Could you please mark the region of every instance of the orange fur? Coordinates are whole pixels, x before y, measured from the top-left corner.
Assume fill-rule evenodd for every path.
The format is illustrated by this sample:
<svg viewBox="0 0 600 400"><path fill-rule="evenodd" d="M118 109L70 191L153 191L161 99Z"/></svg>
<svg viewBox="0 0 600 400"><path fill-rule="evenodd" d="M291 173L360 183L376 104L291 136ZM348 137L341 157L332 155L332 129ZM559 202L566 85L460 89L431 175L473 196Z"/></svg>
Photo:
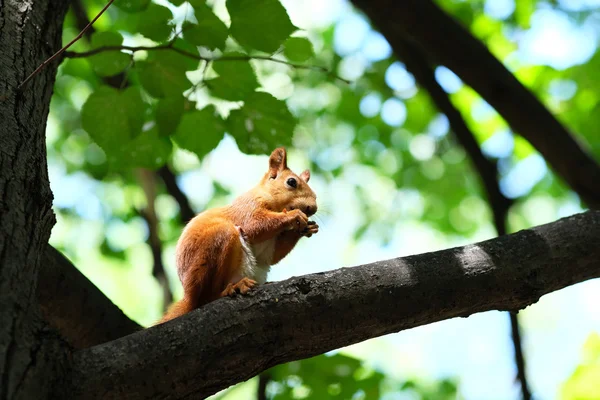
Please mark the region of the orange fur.
<svg viewBox="0 0 600 400"><path fill-rule="evenodd" d="M285 148L278 148L273 151L269 159L269 169L255 187L238 197L228 206L211 209L200 213L189 222L180 236L176 250L176 261L178 273L184 289L184 298L171 306L158 323L162 323L182 315L221 297L247 293L258 283L251 274L256 271L246 265L254 265L249 260L256 260L256 268L266 268L279 262L293 249L302 236L309 237L318 232L318 225L307 219L317 211L316 196L308 184L310 173L307 169L298 176L287 167ZM289 184L289 178L295 179L295 188ZM272 252L268 251L270 243L274 243Z"/></svg>

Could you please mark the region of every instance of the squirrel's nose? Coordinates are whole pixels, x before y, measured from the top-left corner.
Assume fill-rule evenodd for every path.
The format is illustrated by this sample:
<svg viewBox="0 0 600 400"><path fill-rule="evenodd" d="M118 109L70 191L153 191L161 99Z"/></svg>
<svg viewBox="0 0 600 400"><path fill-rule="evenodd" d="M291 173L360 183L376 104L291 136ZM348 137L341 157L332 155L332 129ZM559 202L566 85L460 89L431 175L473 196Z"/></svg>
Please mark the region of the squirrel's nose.
<svg viewBox="0 0 600 400"><path fill-rule="evenodd" d="M317 208L316 204L315 206L306 206L304 210L304 213L309 217L315 214L317 209Z"/></svg>

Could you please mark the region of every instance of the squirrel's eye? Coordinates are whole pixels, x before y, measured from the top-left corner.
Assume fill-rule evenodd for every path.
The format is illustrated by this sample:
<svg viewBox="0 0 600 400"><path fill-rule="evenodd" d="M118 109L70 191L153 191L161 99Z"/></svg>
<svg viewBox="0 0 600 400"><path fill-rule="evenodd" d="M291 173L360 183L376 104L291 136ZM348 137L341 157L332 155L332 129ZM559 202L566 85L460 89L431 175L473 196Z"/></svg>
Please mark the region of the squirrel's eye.
<svg viewBox="0 0 600 400"><path fill-rule="evenodd" d="M295 188L297 187L297 183L296 179L292 178L288 178L286 182L290 187Z"/></svg>

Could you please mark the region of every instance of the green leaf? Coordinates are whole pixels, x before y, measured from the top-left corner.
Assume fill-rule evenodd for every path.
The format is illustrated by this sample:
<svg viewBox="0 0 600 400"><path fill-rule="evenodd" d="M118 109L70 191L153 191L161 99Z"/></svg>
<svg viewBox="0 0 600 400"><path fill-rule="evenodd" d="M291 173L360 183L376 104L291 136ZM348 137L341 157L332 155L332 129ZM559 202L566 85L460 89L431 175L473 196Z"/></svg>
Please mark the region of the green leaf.
<svg viewBox="0 0 600 400"><path fill-rule="evenodd" d="M299 386L300 381L302 386L310 391L306 399L315 399L329 397L340 399L349 399L354 398L359 390L363 392L362 398L371 399L380 398L380 385L384 378L383 374L363 366L360 360L340 354L330 356L323 355L279 365L268 370L269 375L273 381L278 383L278 389L272 398L276 400L291 399L295 398L295 388ZM296 377L297 381L290 380L290 376Z"/></svg>
<svg viewBox="0 0 600 400"><path fill-rule="evenodd" d="M269 53L275 52L291 34L298 28L292 24L287 14L285 9L278 0L227 0L226 5L231 18L230 32L237 42L243 46L252 48Z"/></svg>
<svg viewBox="0 0 600 400"><path fill-rule="evenodd" d="M214 106L210 105L201 110L197 110L184 114L173 138L177 145L193 152L201 159L218 145L225 133L225 125L223 120L216 114L216 110Z"/></svg>
<svg viewBox="0 0 600 400"><path fill-rule="evenodd" d="M127 112L127 117L131 128L132 136L135 137L140 133L144 123L147 109L149 105L142 100L140 88L134 87L130 87L121 92L121 98L123 105Z"/></svg>
<svg viewBox="0 0 600 400"><path fill-rule="evenodd" d="M172 31L172 27L169 23L173 17L172 12L166 7L153 3L151 3L144 11L139 14L138 18L137 29L140 34L150 39L158 42L165 41L169 36Z"/></svg>
<svg viewBox="0 0 600 400"><path fill-rule="evenodd" d="M167 96L180 95L182 92L191 87L191 83L187 78L185 72L172 65L160 62L140 62L135 66L138 70L141 84L147 90L149 94L155 97L160 98Z"/></svg>
<svg viewBox="0 0 600 400"><path fill-rule="evenodd" d="M132 86L121 92L109 87L103 86L90 95L82 107L81 117L83 127L94 141L104 150L107 155L118 153L123 144L133 140L141 131L147 105L143 102L139 89Z"/></svg>
<svg viewBox="0 0 600 400"><path fill-rule="evenodd" d="M292 134L297 122L288 109L285 102L277 99L268 93L260 92L255 92L246 99L244 106L240 109L231 111L230 115L227 121L230 134L235 138L240 150L248 154L268 154L274 147L291 145Z"/></svg>
<svg viewBox="0 0 600 400"><path fill-rule="evenodd" d="M184 110L185 100L183 96L179 95L180 96L173 96L161 99L158 101L156 111L156 121L159 133L167 136L174 133L181 119Z"/></svg>
<svg viewBox="0 0 600 400"><path fill-rule="evenodd" d="M201 6L206 4L206 0L188 0L188 4L189 2L191 6L192 5L193 8L201 7Z"/></svg>
<svg viewBox="0 0 600 400"><path fill-rule="evenodd" d="M514 16L516 21L520 28L525 29L530 29L530 20L532 15L536 8L536 2L532 0L523 0L515 2L516 9L515 7L515 12Z"/></svg>
<svg viewBox="0 0 600 400"><path fill-rule="evenodd" d="M181 54L173 50L152 51L146 61L141 61L136 63L136 70L138 71L140 82L146 91L154 97L161 98L167 96L181 95L182 92L190 88L192 84L187 78L185 71L193 70L197 68L199 61ZM196 48L190 49L183 41L179 41L174 44L175 48L185 51L191 54L198 54Z"/></svg>
<svg viewBox="0 0 600 400"><path fill-rule="evenodd" d="M140 134L132 141L123 145L115 154L108 155L108 159L109 163L122 167L142 167L152 169L160 168L168 159L172 150L172 143L168 137L160 136L157 125L152 128Z"/></svg>
<svg viewBox="0 0 600 400"><path fill-rule="evenodd" d="M190 43L182 39L178 39L173 43L172 47L176 51L167 51L162 54L162 59L166 62L175 66L177 66L181 69L187 71L197 69L200 61L197 47ZM154 59L159 55L157 54L150 56L149 59Z"/></svg>
<svg viewBox="0 0 600 400"><path fill-rule="evenodd" d="M150 0L115 0L113 4L117 7L127 12L138 12L146 9L150 3Z"/></svg>
<svg viewBox="0 0 600 400"><path fill-rule="evenodd" d="M307 38L295 37L291 37L286 40L284 47L284 53L285 57L292 61L299 62L303 62L309 59L314 56L314 52L312 44Z"/></svg>
<svg viewBox="0 0 600 400"><path fill-rule="evenodd" d="M170 3L178 7L179 6L184 3L185 0L169 0Z"/></svg>
<svg viewBox="0 0 600 400"><path fill-rule="evenodd" d="M210 7L203 3L201 3L194 6L195 10L195 15L198 23L194 24L189 22L184 23L183 28L183 35L186 40L198 46L204 46L212 50L217 49L223 49L225 46L225 42L229 34L227 26L215 15Z"/></svg>
<svg viewBox="0 0 600 400"><path fill-rule="evenodd" d="M131 63L131 56L116 50L114 51L106 51L89 57L89 60L95 72L101 76L113 76L123 71ZM107 46L120 46L123 41L122 35L116 32L96 32L92 35L91 42L91 48L94 49Z"/></svg>
<svg viewBox="0 0 600 400"><path fill-rule="evenodd" d="M206 86L210 89L213 96L232 101L243 100L254 91L259 86L257 78L253 69L249 61L243 60L221 60L213 63L213 68L219 75L219 77L205 81ZM228 53L223 57L245 57L240 53Z"/></svg>

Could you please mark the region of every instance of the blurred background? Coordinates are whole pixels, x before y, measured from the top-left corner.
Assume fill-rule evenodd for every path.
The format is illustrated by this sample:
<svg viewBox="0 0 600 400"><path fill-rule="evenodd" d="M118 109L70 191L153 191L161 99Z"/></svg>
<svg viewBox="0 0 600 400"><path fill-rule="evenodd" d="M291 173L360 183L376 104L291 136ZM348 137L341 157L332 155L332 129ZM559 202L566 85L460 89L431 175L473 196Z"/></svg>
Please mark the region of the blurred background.
<svg viewBox="0 0 600 400"><path fill-rule="evenodd" d="M429 96L395 56L385 38L346 0L281 0L293 24L302 29L312 43L315 55L305 63L325 66L350 85L316 70L300 70L281 64L256 60L251 62L263 89L284 102L298 120L289 149L288 165L297 172L309 167L312 173L310 184L318 196L320 233L301 242L292 253L270 271L269 280L280 280L299 275L463 245L497 236L491 212L476 171L450 130L448 119L437 111ZM96 85L88 60L72 59L62 63L56 83L47 130L49 172L57 221L49 242L68 257L99 288L132 319L147 327L159 319L165 307L164 279L156 279L148 218L143 217L149 201L137 171L115 173L107 167L106 155L81 126L81 108ZM319 357L274 368L266 379L268 398L519 399L522 394L518 383L508 313L490 312L428 325L359 343ZM549 1L517 0L456 1L438 0L438 4L456 18L519 78L600 161L599 78L600 0ZM534 399L600 399L600 280L591 280L542 297L538 302L519 313L528 381ZM437 66L434 76L462 115L488 158L497 161L500 190L513 202L507 215L509 233L584 211L578 197L553 174L537 151L524 139L513 134L503 118L447 68ZM267 156L242 152L233 137L228 134L203 158L176 145L167 165L194 213L225 203L255 185L267 168ZM174 247L182 228L181 205L162 183L156 185L156 224L168 289L176 300L182 293L174 265ZM256 377L214 396L225 399L256 398L260 379ZM228 104L212 100L206 88L195 88L189 95L200 108L210 103L227 112ZM114 7L94 25L98 31L115 25L123 11ZM190 4L154 0L172 11L175 19L185 20ZM65 25L65 41L75 36L80 30L76 13L71 9ZM228 21L224 0L208 1L217 16ZM139 35L123 33L125 45L153 43ZM81 1L90 17L106 3L94 0ZM198 71L187 73L191 82L198 81Z"/></svg>

